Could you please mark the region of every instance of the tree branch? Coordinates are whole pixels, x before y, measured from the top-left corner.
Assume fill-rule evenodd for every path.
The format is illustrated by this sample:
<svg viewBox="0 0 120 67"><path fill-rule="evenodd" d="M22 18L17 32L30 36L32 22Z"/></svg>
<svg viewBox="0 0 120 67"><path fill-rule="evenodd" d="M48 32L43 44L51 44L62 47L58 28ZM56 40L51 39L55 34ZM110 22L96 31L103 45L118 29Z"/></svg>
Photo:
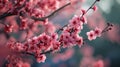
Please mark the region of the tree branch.
<svg viewBox="0 0 120 67"><path fill-rule="evenodd" d="M1 15L0 16L0 20L1 20L9 16L18 15L13 12L9 12L9 9L8 11L4 13ZM16 11L20 10L21 9L25 6L27 1L25 1L23 5L14 9ZM13 7L14 7L14 6L13 5Z"/></svg>
<svg viewBox="0 0 120 67"><path fill-rule="evenodd" d="M48 18L52 16L57 13L57 12L61 10L67 6L71 4L72 3L68 3L66 4L53 12L49 15L41 18L31 17L33 20L39 21L43 21Z"/></svg>
<svg viewBox="0 0 120 67"><path fill-rule="evenodd" d="M87 15L87 12L99 1L95 0L91 6L87 9L85 13L81 15L80 20L86 13ZM57 30L57 34L58 33L62 30L63 30L64 27L68 26L68 24L65 24L64 26Z"/></svg>
<svg viewBox="0 0 120 67"><path fill-rule="evenodd" d="M16 14L5 12L4 14L0 15L0 20L9 16L12 16Z"/></svg>
<svg viewBox="0 0 120 67"><path fill-rule="evenodd" d="M36 18L36 20L40 20L41 21L45 20L45 19L50 17L60 10L67 6L71 4L72 3L69 3L65 5L60 8L49 15L45 17L41 18ZM83 15L84 16L86 14L87 14L88 11L96 4L97 0L94 1L94 2L86 11L84 15L83 13L82 16L80 17L81 19ZM53 52L53 50L51 50L47 51L39 54L45 54ZM60 30L64 30L62 29L67 26L69 25L67 24L65 25L57 31L58 34Z"/></svg>

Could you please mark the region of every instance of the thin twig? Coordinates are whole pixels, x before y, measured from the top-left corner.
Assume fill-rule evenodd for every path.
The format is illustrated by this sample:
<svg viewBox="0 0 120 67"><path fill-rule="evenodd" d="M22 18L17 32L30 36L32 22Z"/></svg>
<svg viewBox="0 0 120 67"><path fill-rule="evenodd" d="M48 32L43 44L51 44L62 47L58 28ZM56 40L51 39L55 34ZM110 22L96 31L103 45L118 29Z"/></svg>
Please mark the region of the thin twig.
<svg viewBox="0 0 120 67"><path fill-rule="evenodd" d="M89 8L88 8L84 14L83 13L81 17L86 14L87 14L88 11L96 4L97 0L95 1L94 2Z"/></svg>

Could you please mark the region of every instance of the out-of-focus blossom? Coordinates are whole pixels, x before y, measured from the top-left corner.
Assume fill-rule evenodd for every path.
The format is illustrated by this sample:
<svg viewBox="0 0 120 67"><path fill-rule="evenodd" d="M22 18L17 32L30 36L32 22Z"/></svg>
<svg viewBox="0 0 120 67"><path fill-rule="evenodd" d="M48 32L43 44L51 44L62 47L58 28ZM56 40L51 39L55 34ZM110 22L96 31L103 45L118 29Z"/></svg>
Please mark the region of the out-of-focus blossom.
<svg viewBox="0 0 120 67"><path fill-rule="evenodd" d="M104 67L104 61L103 60L99 60L94 63L94 67Z"/></svg>

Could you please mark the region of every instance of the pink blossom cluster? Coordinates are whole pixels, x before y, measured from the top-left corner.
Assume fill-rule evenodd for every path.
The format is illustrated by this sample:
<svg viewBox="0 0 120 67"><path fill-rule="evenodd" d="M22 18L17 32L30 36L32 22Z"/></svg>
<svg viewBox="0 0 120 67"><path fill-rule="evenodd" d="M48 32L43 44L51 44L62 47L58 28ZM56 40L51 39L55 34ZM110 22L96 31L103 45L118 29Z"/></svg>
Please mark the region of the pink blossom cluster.
<svg viewBox="0 0 120 67"><path fill-rule="evenodd" d="M50 34L43 33L38 36L33 37L32 39L28 39L25 43L15 42L14 41L10 42L7 44L9 48L10 48L15 51L21 52L25 52L29 53L34 54L36 59L37 59L38 62L44 62L46 58L45 54L41 54L41 53L45 53L44 52L52 50L52 51L56 51L60 50L60 48L61 46L65 48L66 47L71 47L76 45L81 46L83 44L83 40L82 36L79 36L80 31L83 29L83 22L81 21L79 16L75 16L70 20L69 24L70 23L68 26L63 29L62 33L58 36L58 34L57 33L53 33L49 35Z"/></svg>
<svg viewBox="0 0 120 67"><path fill-rule="evenodd" d="M11 3L7 0L0 0L0 11L1 9L0 13L2 13L6 10L4 9L10 9L11 7Z"/></svg>
<svg viewBox="0 0 120 67"><path fill-rule="evenodd" d="M57 38L57 34L55 34L55 33L51 35L52 36L45 34L47 33L44 33L42 34L37 37L33 37L33 38L28 40L24 45L23 47L25 51L32 52L39 54L43 51L44 51L44 52L49 50L52 49L57 50L60 45L60 43L61 42L57 41L58 36Z"/></svg>
<svg viewBox="0 0 120 67"><path fill-rule="evenodd" d="M53 50L59 50L60 46L60 42L56 39L58 39L58 35L55 33L51 35L51 36L44 33L42 34L37 37L38 36L31 38L33 39L28 39L28 41L23 44L18 42L10 42L7 44L9 48L15 51L22 52L27 52L33 54L35 54L35 58L36 58L39 63L40 61L43 62L41 59L45 60L46 59L45 55L44 55L40 53L48 51L52 49Z"/></svg>
<svg viewBox="0 0 120 67"><path fill-rule="evenodd" d="M95 30L91 30L91 31L86 33L88 37L89 40L93 40L97 38L95 37L100 37L102 32L102 30L98 28L95 28Z"/></svg>
<svg viewBox="0 0 120 67"><path fill-rule="evenodd" d="M63 47L68 47L75 46L77 43L80 47L83 43L83 39L82 36L79 36L80 31L83 29L83 22L81 21L79 16L75 15L69 22L68 26L64 28L60 36L60 41L63 45Z"/></svg>
<svg viewBox="0 0 120 67"><path fill-rule="evenodd" d="M36 17L36 18L40 18L45 16L46 14L50 14L48 13L55 10L60 7L59 6L60 1L58 0L39 0L41 1L37 0L29 0L31 1L27 2L24 9L22 9L23 15L25 12L25 14Z"/></svg>
<svg viewBox="0 0 120 67"><path fill-rule="evenodd" d="M43 24L47 24L48 22L48 18L47 16L52 12L60 7L59 4L61 1L59 0L0 0L0 11L1 9L0 13L1 17L0 15L0 19L7 18L9 16L16 16L12 18L14 18L15 21L15 18L17 15L20 20L20 24L16 24L14 25L10 23L3 23L4 27L4 30L7 32L13 32L14 29L17 29L14 27L19 26L18 31L22 30L21 29L25 30L26 29L30 29L30 27L34 25L34 23L38 22L37 21L42 23L41 20L42 22L43 20ZM40 21L39 20L37 19L42 18Z"/></svg>
<svg viewBox="0 0 120 67"><path fill-rule="evenodd" d="M14 55L10 56L10 54L7 58L8 61L6 62L9 64L6 64L6 67L30 67L30 64L26 62L23 62L21 58Z"/></svg>
<svg viewBox="0 0 120 67"><path fill-rule="evenodd" d="M57 0L43 0L37 3L37 4L41 9L46 10L54 10L58 8L59 6L59 2L61 1Z"/></svg>
<svg viewBox="0 0 120 67"><path fill-rule="evenodd" d="M23 44L19 42L15 42L11 41L12 42L8 42L7 47L11 49L12 50L18 51L22 51L23 49Z"/></svg>
<svg viewBox="0 0 120 67"><path fill-rule="evenodd" d="M24 0L0 0L0 9L3 10L7 9L12 11L10 12L19 13L22 11L23 11L30 13L35 12L38 11L36 12L41 11L45 12L48 11L52 11L58 8L59 8L59 2L61 1L57 0L28 0L30 1ZM16 8L21 8L21 6L22 6L25 5L25 7L24 8L20 10L16 10ZM37 9L39 10L36 10Z"/></svg>
<svg viewBox="0 0 120 67"><path fill-rule="evenodd" d="M23 7L23 5L25 1L26 0L0 0L0 9L1 11L0 12L3 13L6 11L7 12L14 13L12 14L17 14L19 12L19 7L20 9L22 5ZM16 10L17 8L18 10Z"/></svg>

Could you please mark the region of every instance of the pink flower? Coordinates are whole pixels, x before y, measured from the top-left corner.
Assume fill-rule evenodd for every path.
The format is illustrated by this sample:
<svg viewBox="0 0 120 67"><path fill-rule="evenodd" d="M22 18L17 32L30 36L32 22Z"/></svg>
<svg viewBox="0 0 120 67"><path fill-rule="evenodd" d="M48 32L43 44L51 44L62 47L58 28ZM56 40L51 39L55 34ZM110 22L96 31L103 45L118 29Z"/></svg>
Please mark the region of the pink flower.
<svg viewBox="0 0 120 67"><path fill-rule="evenodd" d="M83 15L87 12L86 11L82 9L81 11Z"/></svg>
<svg viewBox="0 0 120 67"><path fill-rule="evenodd" d="M71 23L69 25L73 27L78 27L82 25L82 23L80 23L80 17L76 15L69 21Z"/></svg>
<svg viewBox="0 0 120 67"><path fill-rule="evenodd" d="M83 24L87 24L87 22L86 17L82 16L80 19Z"/></svg>
<svg viewBox="0 0 120 67"><path fill-rule="evenodd" d="M36 36L34 36L31 41L34 45L35 44L38 42L38 37Z"/></svg>
<svg viewBox="0 0 120 67"><path fill-rule="evenodd" d="M88 37L88 38L90 41L96 39L96 37L93 30L91 30L91 31L86 33Z"/></svg>
<svg viewBox="0 0 120 67"><path fill-rule="evenodd" d="M38 41L41 43L37 46L42 46L43 48L41 49L45 50L49 50L50 49L52 44L51 45L51 40L50 36L45 33L41 34L38 38Z"/></svg>
<svg viewBox="0 0 120 67"><path fill-rule="evenodd" d="M76 15L69 21L70 25L69 23L68 27L64 28L64 30L69 32L76 33L76 34L80 32L83 28L83 22L81 22L80 17Z"/></svg>
<svg viewBox="0 0 120 67"><path fill-rule="evenodd" d="M57 33L53 33L51 36L52 39L55 40L58 38L58 34Z"/></svg>
<svg viewBox="0 0 120 67"><path fill-rule="evenodd" d="M26 29L27 27L27 19L21 17L21 22L20 29Z"/></svg>
<svg viewBox="0 0 120 67"><path fill-rule="evenodd" d="M4 31L5 30L7 32L12 32L13 30L13 25L5 25Z"/></svg>
<svg viewBox="0 0 120 67"><path fill-rule="evenodd" d="M95 11L97 10L97 6L93 6L92 8L94 12Z"/></svg>
<svg viewBox="0 0 120 67"><path fill-rule="evenodd" d="M100 37L101 35L102 30L98 28L97 29L96 27L94 32L96 36Z"/></svg>
<svg viewBox="0 0 120 67"><path fill-rule="evenodd" d="M98 28L95 28L94 32L92 29L91 31L86 33L88 37L89 40L93 40L97 38L95 37L100 37L101 35L102 30Z"/></svg>
<svg viewBox="0 0 120 67"><path fill-rule="evenodd" d="M76 42L77 42L77 43L81 48L81 46L83 43L83 38L81 37L79 37Z"/></svg>
<svg viewBox="0 0 120 67"><path fill-rule="evenodd" d="M22 67L31 67L29 63L26 62L22 64Z"/></svg>
<svg viewBox="0 0 120 67"><path fill-rule="evenodd" d="M56 51L60 49L60 42L56 41L52 43L54 44L52 46L54 51Z"/></svg>
<svg viewBox="0 0 120 67"><path fill-rule="evenodd" d="M15 50L18 51L22 51L23 49L23 44L19 43L16 43L15 46Z"/></svg>
<svg viewBox="0 0 120 67"><path fill-rule="evenodd" d="M47 23L45 26L44 24L45 30L45 32L52 34L53 33L56 31L56 26L51 22Z"/></svg>
<svg viewBox="0 0 120 67"><path fill-rule="evenodd" d="M37 54L36 59L38 63L45 62L46 58L46 57L43 53L42 55L38 55Z"/></svg>
<svg viewBox="0 0 120 67"><path fill-rule="evenodd" d="M104 67L104 61L100 59L101 60L99 60L94 63L94 67Z"/></svg>

